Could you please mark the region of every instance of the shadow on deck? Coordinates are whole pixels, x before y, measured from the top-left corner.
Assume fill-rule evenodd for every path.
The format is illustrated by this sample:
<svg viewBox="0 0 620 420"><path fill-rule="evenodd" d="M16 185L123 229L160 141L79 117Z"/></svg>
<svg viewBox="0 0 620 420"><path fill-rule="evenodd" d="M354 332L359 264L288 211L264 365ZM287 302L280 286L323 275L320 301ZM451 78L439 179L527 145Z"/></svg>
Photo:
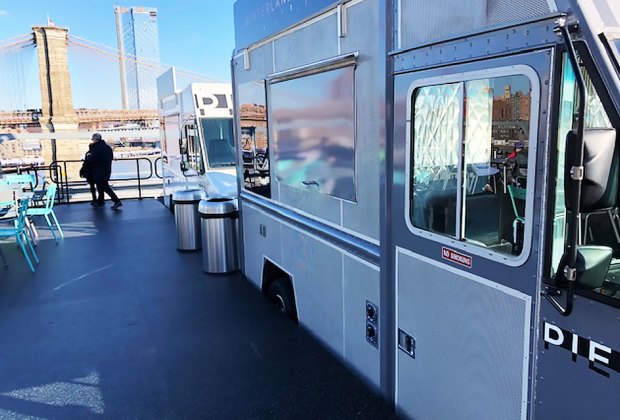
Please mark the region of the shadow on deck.
<svg viewBox="0 0 620 420"><path fill-rule="evenodd" d="M0 268L0 418L42 417L51 418L385 418L394 416L386 404L303 330L280 315L254 287L237 274L229 276L208 276L202 273L200 253L176 253L173 217L157 200L125 201L121 212L92 208L87 204L60 206L55 209L67 237L57 246L39 220L41 239L37 249L41 262L35 274L30 273L24 259L13 243L1 243L10 266Z"/></svg>

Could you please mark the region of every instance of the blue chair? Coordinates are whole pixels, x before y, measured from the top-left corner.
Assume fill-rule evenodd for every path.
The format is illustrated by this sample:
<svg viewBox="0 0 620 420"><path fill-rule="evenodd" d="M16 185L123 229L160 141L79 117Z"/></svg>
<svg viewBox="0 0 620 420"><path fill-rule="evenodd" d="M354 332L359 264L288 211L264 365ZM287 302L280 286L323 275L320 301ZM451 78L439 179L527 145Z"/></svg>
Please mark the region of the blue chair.
<svg viewBox="0 0 620 420"><path fill-rule="evenodd" d="M14 228L0 228L0 238L4 238L15 237L17 242L25 257L32 272L36 272L25 246L27 244L33 256L34 260L38 265L39 261L38 257L26 232L26 215L28 207L28 203L27 200L22 200L19 205L17 218L14 222ZM2 255L5 265L8 265L3 255Z"/></svg>
<svg viewBox="0 0 620 420"><path fill-rule="evenodd" d="M55 225L61 237L64 238L64 234L61 228L53 209L57 188L57 184L52 184L46 189L45 198L45 206L41 208L27 208L27 217L36 216L44 216L52 234L58 244L58 239L55 233L49 215L53 218Z"/></svg>
<svg viewBox="0 0 620 420"><path fill-rule="evenodd" d="M34 186L35 182L35 176L32 174L5 174L5 180L9 185L14 184L28 184L28 187L32 190Z"/></svg>
<svg viewBox="0 0 620 420"><path fill-rule="evenodd" d="M511 185L508 185L508 190L512 204L514 214L515 218L513 222L513 240L515 244L522 245L523 238L517 238L518 234L518 223L525 225L525 216L520 214L515 200L520 200L525 201L527 194L527 189Z"/></svg>

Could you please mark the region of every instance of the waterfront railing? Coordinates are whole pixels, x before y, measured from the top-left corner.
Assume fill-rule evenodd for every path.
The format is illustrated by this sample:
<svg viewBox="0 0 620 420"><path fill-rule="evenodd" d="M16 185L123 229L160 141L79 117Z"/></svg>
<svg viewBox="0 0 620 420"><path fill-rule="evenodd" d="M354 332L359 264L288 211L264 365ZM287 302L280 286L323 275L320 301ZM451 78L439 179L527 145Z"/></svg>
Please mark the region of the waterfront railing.
<svg viewBox="0 0 620 420"><path fill-rule="evenodd" d="M161 157L137 157L133 158L122 158L113 160L110 184L120 199L130 199L157 198L162 195ZM48 180L58 185L57 203L66 204L91 201L91 195L88 184L85 179L79 177L79 170L83 162L82 160L62 160L53 162L48 165L24 165L11 168L3 168L3 173L27 173L35 175L35 184L31 187L36 190L40 185Z"/></svg>

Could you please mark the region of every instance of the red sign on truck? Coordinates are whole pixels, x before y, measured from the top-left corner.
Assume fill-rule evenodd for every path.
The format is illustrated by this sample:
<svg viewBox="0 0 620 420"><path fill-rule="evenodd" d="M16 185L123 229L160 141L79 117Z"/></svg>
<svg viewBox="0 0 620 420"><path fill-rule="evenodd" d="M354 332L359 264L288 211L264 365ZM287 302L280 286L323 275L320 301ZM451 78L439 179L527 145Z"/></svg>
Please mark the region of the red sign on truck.
<svg viewBox="0 0 620 420"><path fill-rule="evenodd" d="M468 268L472 268L472 257L461 253L446 247L442 247L442 258L458 264Z"/></svg>

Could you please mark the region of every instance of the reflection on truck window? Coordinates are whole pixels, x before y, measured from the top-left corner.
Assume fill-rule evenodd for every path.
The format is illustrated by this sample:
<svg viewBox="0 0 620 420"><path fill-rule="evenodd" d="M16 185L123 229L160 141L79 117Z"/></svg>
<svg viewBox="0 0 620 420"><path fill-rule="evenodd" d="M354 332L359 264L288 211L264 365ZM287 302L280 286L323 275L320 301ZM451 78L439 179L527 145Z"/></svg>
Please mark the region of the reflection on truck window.
<svg viewBox="0 0 620 420"><path fill-rule="evenodd" d="M350 66L275 83L270 86L270 128L274 142L273 156L276 163L275 174L279 182L298 188L315 191L350 201L355 201L355 132L354 67Z"/></svg>
<svg viewBox="0 0 620 420"><path fill-rule="evenodd" d="M231 118L215 119L201 118L202 133L205 139L205 145L208 164L210 168L232 167L235 163L233 136L233 122Z"/></svg>
<svg viewBox="0 0 620 420"><path fill-rule="evenodd" d="M269 147L267 124L267 109L265 85L264 81L260 81L242 84L238 86L238 93L240 129L240 138L241 158L243 162L244 189L267 197L271 197L270 184Z"/></svg>
<svg viewBox="0 0 620 420"><path fill-rule="evenodd" d="M413 225L422 229L457 238L503 254L519 255L523 248L525 227L528 222L525 215L528 186L528 152L530 136L531 88L528 76L516 75L417 88L414 97L413 153L411 218Z"/></svg>
<svg viewBox="0 0 620 420"><path fill-rule="evenodd" d="M551 251L551 278L555 277L555 271L559 265L564 249L567 231L566 226L566 213L564 187L565 172L564 161L567 134L571 130L576 128L576 118L579 93L576 87L576 77L566 55L563 61L563 73L561 85L557 145L557 165L556 170L554 218L552 227L553 233ZM580 231L581 243L589 245L601 245L610 247L614 250L612 262L608 271L607 278L602 287L595 290L603 294L620 300L620 221L618 217L618 179L611 179L608 184L610 204L609 208L591 213L582 213ZM587 97L584 123L586 128L612 128L611 122L592 81L586 69L582 65L582 73L586 83ZM617 168L620 163L617 156L617 144L612 167L616 167L615 174L619 172Z"/></svg>

